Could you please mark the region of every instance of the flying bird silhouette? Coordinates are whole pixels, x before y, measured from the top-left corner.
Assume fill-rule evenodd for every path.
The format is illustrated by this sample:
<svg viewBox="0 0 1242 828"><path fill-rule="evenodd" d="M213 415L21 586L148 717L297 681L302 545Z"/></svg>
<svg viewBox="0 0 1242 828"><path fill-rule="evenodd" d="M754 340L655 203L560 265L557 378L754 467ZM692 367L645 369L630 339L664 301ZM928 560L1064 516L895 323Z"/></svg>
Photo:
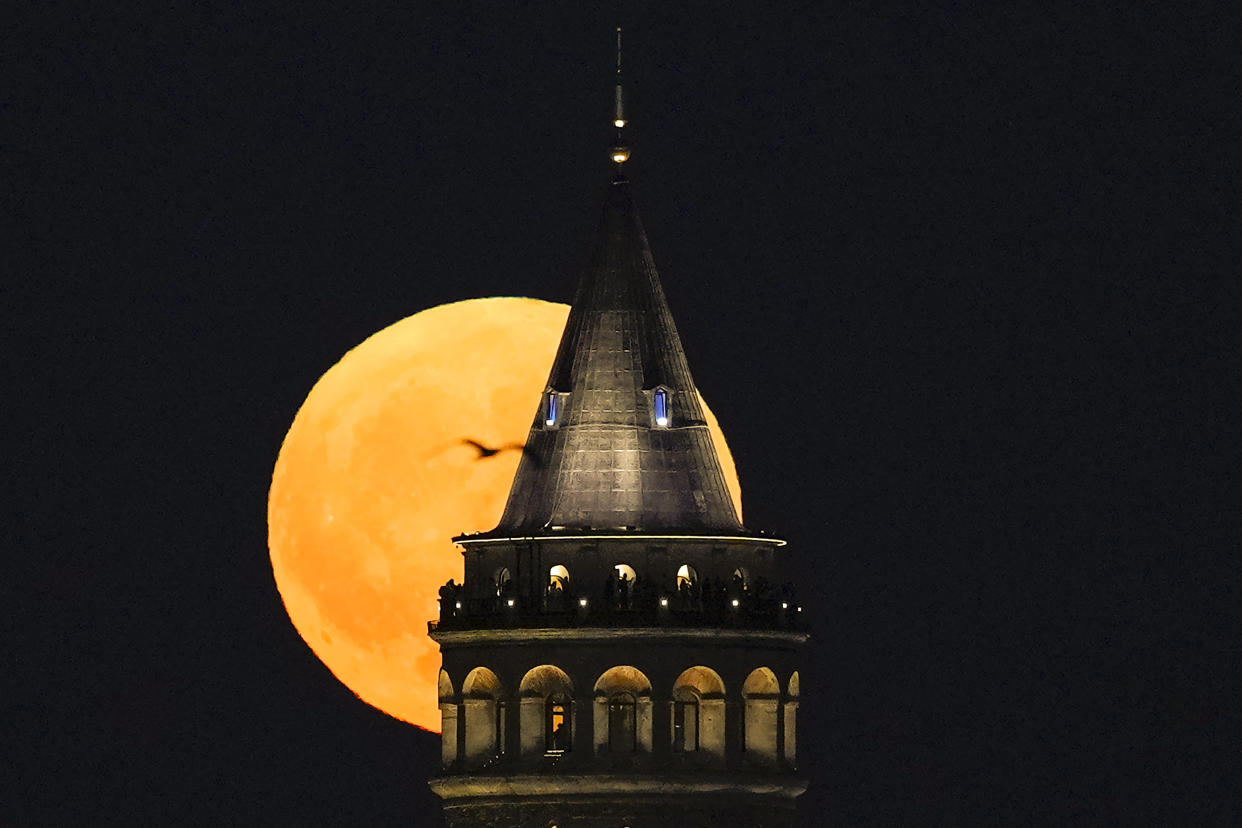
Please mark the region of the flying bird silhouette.
<svg viewBox="0 0 1242 828"><path fill-rule="evenodd" d="M501 452L512 450L519 450L534 463L541 468L542 463L539 457L525 445L520 443L509 444L493 448L482 444L472 439L466 438L460 442L476 449L478 455L476 459L480 459L492 457Z"/></svg>

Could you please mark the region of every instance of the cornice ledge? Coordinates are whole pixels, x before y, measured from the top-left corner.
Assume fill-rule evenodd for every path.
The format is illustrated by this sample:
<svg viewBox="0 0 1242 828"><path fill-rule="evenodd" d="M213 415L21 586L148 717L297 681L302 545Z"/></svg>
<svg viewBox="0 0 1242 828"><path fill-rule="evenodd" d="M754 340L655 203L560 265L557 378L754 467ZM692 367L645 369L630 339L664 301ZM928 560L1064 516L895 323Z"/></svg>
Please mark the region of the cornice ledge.
<svg viewBox="0 0 1242 828"><path fill-rule="evenodd" d="M430 637L440 645L459 646L506 644L518 645L536 641L659 641L664 642L693 641L767 642L789 644L804 644L810 636L806 632L782 630L749 630L702 628L634 627L629 628L595 627L557 628L524 628L461 630L436 630L429 633Z"/></svg>
<svg viewBox="0 0 1242 828"><path fill-rule="evenodd" d="M429 783L433 792L447 802L464 798L476 802L486 799L500 800L514 797L616 795L634 795L651 794L673 796L724 794L733 793L774 796L793 799L805 792L808 784L806 779L721 774L708 776L682 777L665 774L645 776L633 774L570 774L550 776L534 775L469 775L434 778Z"/></svg>

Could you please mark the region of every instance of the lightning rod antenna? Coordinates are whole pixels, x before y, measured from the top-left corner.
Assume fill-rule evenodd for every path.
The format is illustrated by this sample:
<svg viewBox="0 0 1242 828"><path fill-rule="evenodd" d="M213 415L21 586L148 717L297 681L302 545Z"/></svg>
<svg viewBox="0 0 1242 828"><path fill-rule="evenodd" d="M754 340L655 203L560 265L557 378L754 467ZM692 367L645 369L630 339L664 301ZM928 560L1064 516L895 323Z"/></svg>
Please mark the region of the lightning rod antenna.
<svg viewBox="0 0 1242 828"><path fill-rule="evenodd" d="M615 144L611 152L611 160L618 165L618 169L630 156L630 151L623 136L623 129L627 123L624 115L622 71L621 66L621 26L616 28L616 60L615 83L615 108L613 125L616 129Z"/></svg>

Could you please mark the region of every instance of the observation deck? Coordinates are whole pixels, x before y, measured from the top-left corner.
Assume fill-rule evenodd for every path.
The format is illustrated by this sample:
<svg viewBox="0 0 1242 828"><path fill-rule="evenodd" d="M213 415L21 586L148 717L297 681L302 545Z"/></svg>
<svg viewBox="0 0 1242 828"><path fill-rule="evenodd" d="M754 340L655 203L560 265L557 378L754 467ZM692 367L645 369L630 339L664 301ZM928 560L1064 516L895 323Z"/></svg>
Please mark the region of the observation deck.
<svg viewBox="0 0 1242 828"><path fill-rule="evenodd" d="M428 623L429 633L487 629L600 627L609 628L706 628L710 629L805 632L803 608L794 602L791 588L787 585L769 594L741 594L733 598L726 589L707 595L681 592L666 596L645 595L588 597L551 593L536 607L514 595L500 595L472 599L450 589L441 599L439 620Z"/></svg>

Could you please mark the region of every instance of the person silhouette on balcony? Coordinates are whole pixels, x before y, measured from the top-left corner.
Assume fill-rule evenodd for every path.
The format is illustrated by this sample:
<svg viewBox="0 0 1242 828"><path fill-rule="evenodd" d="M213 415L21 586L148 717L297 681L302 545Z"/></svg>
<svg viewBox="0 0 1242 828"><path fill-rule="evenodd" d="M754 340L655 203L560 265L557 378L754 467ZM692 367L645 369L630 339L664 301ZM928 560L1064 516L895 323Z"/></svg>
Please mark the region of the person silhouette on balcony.
<svg viewBox="0 0 1242 828"><path fill-rule="evenodd" d="M553 747L558 750L567 751L569 748L569 732L565 722L561 722L556 728L553 734Z"/></svg>
<svg viewBox="0 0 1242 828"><path fill-rule="evenodd" d="M558 611L564 609L565 603L565 595L564 586L560 578L554 578L550 583L548 589L548 609Z"/></svg>
<svg viewBox="0 0 1242 828"><path fill-rule="evenodd" d="M454 617L457 613L456 608L456 604L460 589L451 578L447 583L440 587L438 591L440 602L441 619L450 618Z"/></svg>

